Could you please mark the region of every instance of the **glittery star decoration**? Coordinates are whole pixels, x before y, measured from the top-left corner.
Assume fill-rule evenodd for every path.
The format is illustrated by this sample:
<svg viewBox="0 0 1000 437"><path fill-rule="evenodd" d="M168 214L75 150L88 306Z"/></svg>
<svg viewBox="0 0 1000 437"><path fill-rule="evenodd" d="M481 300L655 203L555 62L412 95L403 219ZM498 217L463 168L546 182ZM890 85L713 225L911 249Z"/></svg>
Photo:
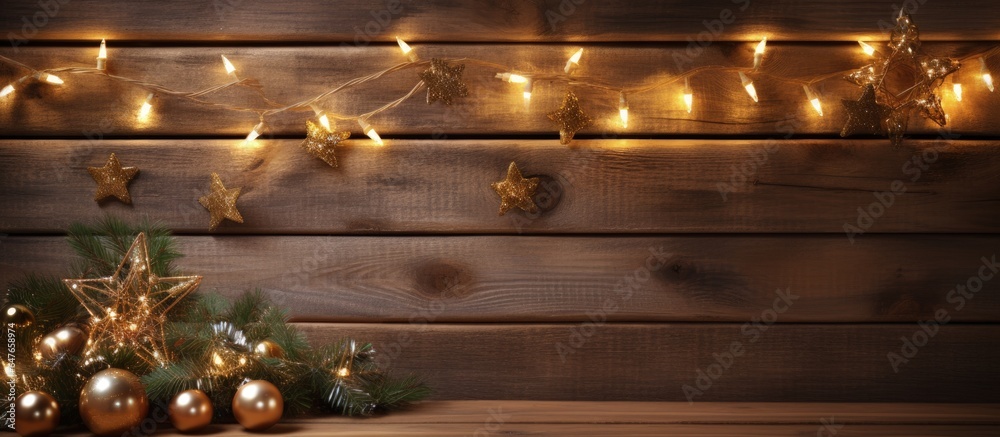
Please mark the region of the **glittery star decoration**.
<svg viewBox="0 0 1000 437"><path fill-rule="evenodd" d="M127 187L131 180L139 173L139 169L135 167L123 167L114 153L112 153L107 162L103 167L88 167L88 171L98 185L94 200L98 202L105 198L113 196L126 204L131 204L131 198Z"/></svg>
<svg viewBox="0 0 1000 437"><path fill-rule="evenodd" d="M235 222L243 223L243 219L236 207L236 201L240 194L241 188L227 189L217 173L212 173L211 192L207 195L200 198L199 201L210 213L210 231L214 231L223 220L228 219Z"/></svg>
<svg viewBox="0 0 1000 437"><path fill-rule="evenodd" d="M89 314L90 339L84 351L84 357L95 358L94 354L101 350L115 350L125 346L134 347L139 358L155 366L169 361L169 350L165 345L164 327L166 315L172 308L200 285L202 276L159 277L152 273L145 234L139 233L114 273L108 277L92 279L64 279L64 283Z"/></svg>
<svg viewBox="0 0 1000 437"><path fill-rule="evenodd" d="M465 66L463 64L453 67L444 61L436 58L431 60L431 67L419 74L420 78L424 81L427 86L427 103L430 104L438 100L440 100L446 104L451 105L456 97L466 97L469 93L465 84L462 80L462 74Z"/></svg>
<svg viewBox="0 0 1000 437"><path fill-rule="evenodd" d="M842 102L848 113L848 120L841 133L842 138L851 135L857 132L861 132L869 134L881 134L885 132L886 125L887 121L892 113L892 108L886 106L878 103L876 99L875 89L873 85L866 85L863 93L861 97L858 101L843 99Z"/></svg>
<svg viewBox="0 0 1000 437"><path fill-rule="evenodd" d="M888 54L876 53L874 62L851 73L845 78L863 88L863 96L856 102L844 101L849 117L841 135L846 136L856 132L886 134L894 145L900 145L912 115L920 115L944 127L947 121L937 90L947 77L960 69L960 61L948 58L936 58L922 54L920 48L919 30L905 11L901 10L887 46ZM891 74L898 76L913 76L912 82L900 84L902 91L894 93L887 85L887 77ZM876 126L876 119L880 120Z"/></svg>
<svg viewBox="0 0 1000 437"><path fill-rule="evenodd" d="M572 91L568 91L559 110L548 114L549 119L560 125L560 143L565 145L570 143L576 132L588 126L592 123L592 119L585 114L581 108L577 97Z"/></svg>
<svg viewBox="0 0 1000 437"><path fill-rule="evenodd" d="M311 155L322 160L332 167L338 167L338 162L335 153L335 148L339 142L350 137L350 131L332 132L317 124L308 120L306 121L307 131L307 138L303 141L302 145Z"/></svg>
<svg viewBox="0 0 1000 437"><path fill-rule="evenodd" d="M505 179L501 181L492 183L491 186L494 190L501 198L501 203L498 215L502 216L512 208L517 207L525 211L533 213L537 211L537 207L532 198L538 188L539 178L524 178L517 167L515 162L511 162Z"/></svg>

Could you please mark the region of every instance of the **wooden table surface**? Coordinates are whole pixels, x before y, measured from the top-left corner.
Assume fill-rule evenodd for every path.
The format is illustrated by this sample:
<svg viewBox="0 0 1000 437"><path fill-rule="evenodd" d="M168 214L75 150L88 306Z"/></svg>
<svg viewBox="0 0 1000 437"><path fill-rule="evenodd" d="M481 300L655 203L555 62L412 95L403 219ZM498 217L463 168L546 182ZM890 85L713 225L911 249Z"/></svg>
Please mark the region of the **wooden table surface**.
<svg viewBox="0 0 1000 437"><path fill-rule="evenodd" d="M308 436L520 436L524 435L615 436L835 436L1000 436L1000 404L860 403L726 403L622 402L502 401L433 401L420 404L406 411L374 418L319 417L284 421L262 434ZM260 435L242 430L237 424L212 425L198 435L227 436ZM182 435L166 426L155 435ZM87 435L81 432L70 435Z"/></svg>

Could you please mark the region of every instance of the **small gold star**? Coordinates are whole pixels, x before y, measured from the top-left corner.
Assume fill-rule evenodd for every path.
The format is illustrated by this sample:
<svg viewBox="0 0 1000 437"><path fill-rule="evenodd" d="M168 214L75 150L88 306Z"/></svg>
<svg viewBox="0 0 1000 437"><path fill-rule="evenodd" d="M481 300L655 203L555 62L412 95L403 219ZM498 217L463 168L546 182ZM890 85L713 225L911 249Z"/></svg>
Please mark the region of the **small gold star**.
<svg viewBox="0 0 1000 437"><path fill-rule="evenodd" d="M210 223L210 230L214 231L217 227L225 218L235 222L243 223L243 219L236 207L236 201L240 194L241 188L229 189L226 188L217 173L212 173L211 193L200 198L199 201L205 208L209 210L211 216Z"/></svg>
<svg viewBox="0 0 1000 437"><path fill-rule="evenodd" d="M537 207L533 202L532 197L535 193L539 182L539 178L523 178L521 173L517 167L515 162L511 162L505 180L492 183L491 186L501 198L501 204L499 210L499 215L503 215L513 207L517 207L525 211L533 213L537 211Z"/></svg>
<svg viewBox="0 0 1000 437"><path fill-rule="evenodd" d="M576 132L588 126L592 123L592 119L583 112L580 106L578 98L572 91L568 91L559 110L548 114L548 118L560 125L560 143L566 145L572 140Z"/></svg>
<svg viewBox="0 0 1000 437"><path fill-rule="evenodd" d="M306 121L307 131L307 138L303 141L302 145L311 155L322 160L332 167L337 167L338 163L335 154L335 148L339 142L350 137L350 131L335 132L331 132L319 125L309 120Z"/></svg>
<svg viewBox="0 0 1000 437"><path fill-rule="evenodd" d="M139 173L139 169L135 167L122 167L119 161L113 152L104 167L88 167L88 171L98 185L94 200L99 201L108 197L113 196L126 204L131 204L131 199L127 187L131 180Z"/></svg>
<svg viewBox="0 0 1000 437"><path fill-rule="evenodd" d="M156 365L167 362L170 352L165 343L164 332L165 314L200 285L202 276L159 277L152 273L145 234L139 233L112 276L93 279L66 279L62 281L89 314L90 338L84 354L107 347L113 348L125 344L135 347L140 358L148 363Z"/></svg>
<svg viewBox="0 0 1000 437"><path fill-rule="evenodd" d="M841 133L841 137L846 137L860 131L865 133L874 134L881 134L885 132L885 124L892 113L892 108L877 102L874 85L865 85L862 95L858 101L843 99L842 102L848 113L848 120Z"/></svg>
<svg viewBox="0 0 1000 437"><path fill-rule="evenodd" d="M462 75L464 68L464 64L452 67L444 61L435 58L431 60L431 67L419 74L420 78L427 84L427 103L430 104L435 101L440 100L449 105L453 104L453 99L457 97L466 97L469 93L467 87L462 81Z"/></svg>

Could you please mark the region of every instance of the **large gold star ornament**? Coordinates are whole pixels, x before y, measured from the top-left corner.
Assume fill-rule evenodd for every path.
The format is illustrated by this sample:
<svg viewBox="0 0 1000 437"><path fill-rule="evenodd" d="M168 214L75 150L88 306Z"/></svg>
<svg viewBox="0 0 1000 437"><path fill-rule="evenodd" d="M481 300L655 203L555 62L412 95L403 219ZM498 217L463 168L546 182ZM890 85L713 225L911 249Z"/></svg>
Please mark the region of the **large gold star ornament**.
<svg viewBox="0 0 1000 437"><path fill-rule="evenodd" d="M217 173L212 173L211 192L207 195L200 198L199 201L210 213L210 231L214 231L223 220L227 219L239 223L243 223L243 219L236 207L236 202L240 194L241 188L227 189Z"/></svg>
<svg viewBox="0 0 1000 437"><path fill-rule="evenodd" d="M350 131L334 132L330 131L319 125L311 121L307 120L307 137L301 145L312 155L322 160L332 167L338 167L338 162L335 153L336 146L342 141L350 137Z"/></svg>
<svg viewBox="0 0 1000 437"><path fill-rule="evenodd" d="M491 186L501 199L501 204L499 210L499 215L503 215L511 209L515 207L531 213L537 212L537 207L532 199L537 189L539 182L539 178L524 178L517 167L515 162L511 162L505 179L501 181L492 183Z"/></svg>
<svg viewBox="0 0 1000 437"><path fill-rule="evenodd" d="M139 233L112 276L93 279L67 279L63 281L72 294L89 313L90 339L83 353L85 358L96 359L95 353L102 350L116 350L125 346L134 348L140 359L157 366L168 361L169 350L165 344L164 327L167 312L200 285L202 276L159 277L152 273L145 234Z"/></svg>
<svg viewBox="0 0 1000 437"><path fill-rule="evenodd" d="M127 187L131 180L139 173L139 169L135 167L123 167L114 153L112 153L107 162L103 167L88 167L88 171L98 185L94 200L98 202L105 198L113 196L126 204L131 204L131 198Z"/></svg>
<svg viewBox="0 0 1000 437"><path fill-rule="evenodd" d="M570 143L576 132L588 126L592 123L592 119L585 114L580 106L578 98L572 91L568 91L559 110L548 114L548 118L557 123L560 127L560 143L565 145Z"/></svg>
<svg viewBox="0 0 1000 437"><path fill-rule="evenodd" d="M430 104L439 100L450 106L455 98L468 96L469 92L466 86L462 80L462 74L465 66L463 64L453 67L442 60L436 58L431 60L430 68L424 71L419 74L420 78L424 81L427 86L427 103Z"/></svg>
<svg viewBox="0 0 1000 437"><path fill-rule="evenodd" d="M948 58L937 58L924 55L920 49L919 30L905 10L901 10L891 34L886 53L874 52L874 62L850 73L846 78L863 89L862 97L856 102L844 101L849 117L841 135L846 136L856 132L886 134L894 146L901 143L912 115L920 115L943 127L948 121L936 92L946 77L958 71L961 66L959 61Z"/></svg>

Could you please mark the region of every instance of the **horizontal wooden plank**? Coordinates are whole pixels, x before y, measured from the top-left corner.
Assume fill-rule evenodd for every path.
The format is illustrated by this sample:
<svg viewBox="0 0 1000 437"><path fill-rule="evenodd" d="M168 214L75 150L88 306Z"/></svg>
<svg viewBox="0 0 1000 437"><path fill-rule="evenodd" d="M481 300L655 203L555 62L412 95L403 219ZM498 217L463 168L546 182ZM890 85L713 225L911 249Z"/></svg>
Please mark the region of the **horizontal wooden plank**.
<svg viewBox="0 0 1000 437"><path fill-rule="evenodd" d="M425 401L393 414L364 419L335 416L311 417L300 421L317 426L321 424L481 424L493 416L494 422L501 413L505 423L512 424L695 424L806 424L821 425L823 419L835 418L838 423L848 425L887 425L910 424L935 425L1000 425L1000 404L865 403L861 402L842 403L722 402L640 402L568 401L479 400L449 401Z"/></svg>
<svg viewBox="0 0 1000 437"><path fill-rule="evenodd" d="M178 237L181 250L188 255L177 263L184 271L205 276L201 290L215 290L231 297L258 286L300 321L379 322L533 322L606 320L615 321L724 321L742 323L763 317L765 312L783 309L777 322L913 322L931 319L939 308L950 312L953 322L1000 322L1000 281L986 281L970 299L952 290L978 275L983 258L995 260L1000 237L908 236L873 236L853 246L840 236L716 236L613 238L553 237ZM69 248L61 237L9 237L0 240L0 284L6 284L28 272L64 275L71 261ZM780 302L778 290L789 297ZM984 278L993 274L985 267Z"/></svg>
<svg viewBox="0 0 1000 437"><path fill-rule="evenodd" d="M210 217L197 199L208 191L211 172L218 172L227 186L244 188L237 204L246 223L224 223L218 233L360 233L493 233L812 232L839 233L846 240L845 225L855 226L856 242L883 232L996 232L1000 184L996 184L996 169L1000 167L1000 141L912 141L897 149L882 141L804 140L773 143L763 140L620 140L582 141L569 150L555 141L502 140L394 141L379 149L364 141L349 140L339 151L340 167L335 170L301 150L298 140L265 141L257 148L242 148L239 140L118 140L112 141L0 140L0 233L63 232L70 223L113 213L128 218L150 216L183 233L206 233ZM489 184L502 179L510 162L515 160L525 175L542 178L535 200L543 210L539 215L515 211L498 217L499 198ZM126 166L138 166L141 174L129 185L134 205L92 201L96 185L85 168L102 166L113 151ZM904 190L900 195L873 194Z"/></svg>
<svg viewBox="0 0 1000 437"><path fill-rule="evenodd" d="M581 137L614 138L624 135L688 136L692 135L767 136L839 135L847 118L839 99L857 99L859 89L836 75L813 87L823 100L825 116L818 116L808 102L800 84L777 79L807 80L860 67L868 62L856 43L824 44L770 43L761 75L753 74L761 103L752 102L734 71L707 70L690 79L695 101L693 113L688 114L682 101L683 79L648 92L628 96L630 111L629 129L622 129L618 116L619 88L663 83L694 67L751 67L754 43L716 43L693 54L682 44L662 44L637 46L588 45L576 77L607 84L612 90L575 87L585 110L596 122L580 133ZM524 73L561 74L565 61L579 45L414 45L421 58L477 59L490 65L468 61L464 76L471 95L452 106L429 105L420 93L398 107L368 120L386 139L404 135L439 139L449 135L528 135L558 139L558 128L545 115L560 106L567 85L542 81L535 85L530 108L524 108L521 89L493 77L508 67ZM63 74L64 86L30 84L0 101L0 123L3 136L97 138L147 136L245 137L259 120L255 113L230 111L167 97L155 99L152 120L140 124L135 116L148 91L97 75ZM351 80L407 61L395 47L243 47L115 48L111 45L108 71L112 74L157 83L175 90L194 91L229 82L218 55L224 54L236 64L240 77L258 79L270 99L286 105L314 97ZM996 114L1000 112L1000 99L983 85L974 64L956 76L966 85L963 102L956 102L949 88L942 93L951 120L946 135L999 135ZM427 67L417 64L367 84L335 94L321 103L329 112L353 117L373 110L408 93L419 80L417 73ZM87 47L2 48L0 53L37 68L94 65L95 47ZM304 120L314 114L308 109L269 117L267 135L304 135ZM923 50L939 56L965 56L991 49L991 43L926 43ZM233 89L206 96L206 100L267 109L255 91ZM909 133L937 136L941 128L916 116L910 125ZM13 81L27 72L0 65L0 81ZM339 123L362 138L359 126L353 120ZM1000 71L1000 56L989 59L994 71Z"/></svg>
<svg viewBox="0 0 1000 437"><path fill-rule="evenodd" d="M345 336L373 341L381 361L401 371L415 371L425 376L437 399L604 400L657 401L808 402L998 402L996 370L983 364L1000 359L1000 351L990 346L1000 340L1000 328L996 325L959 325L939 327L929 340L917 324L885 325L772 325L764 332L741 333L740 324L590 324L524 325L301 324L312 342L326 342ZM888 360L889 353L904 354L912 358L895 366ZM902 338L913 339L924 346L908 352ZM726 357L736 342L738 356Z"/></svg>
<svg viewBox="0 0 1000 437"><path fill-rule="evenodd" d="M817 2L724 0L706 2L670 1L622 1L550 0L540 1L508 0L464 2L449 0L419 1L412 0L340 1L335 5L306 0L293 0L277 3L264 0L234 0L119 3L109 0L56 0L40 3L33 0L8 0L0 20L1 34L36 40L91 39L105 37L143 41L236 40L273 41L322 41L364 45L371 41L391 41L395 35L434 41L655 41L696 39L702 31L712 39L748 40L768 35L775 39L846 41L880 36L880 21L891 22L899 5L880 2L846 2L831 0ZM955 2L903 2L921 27L923 38L960 40L997 39L1000 20L989 12L995 5L987 0Z"/></svg>

